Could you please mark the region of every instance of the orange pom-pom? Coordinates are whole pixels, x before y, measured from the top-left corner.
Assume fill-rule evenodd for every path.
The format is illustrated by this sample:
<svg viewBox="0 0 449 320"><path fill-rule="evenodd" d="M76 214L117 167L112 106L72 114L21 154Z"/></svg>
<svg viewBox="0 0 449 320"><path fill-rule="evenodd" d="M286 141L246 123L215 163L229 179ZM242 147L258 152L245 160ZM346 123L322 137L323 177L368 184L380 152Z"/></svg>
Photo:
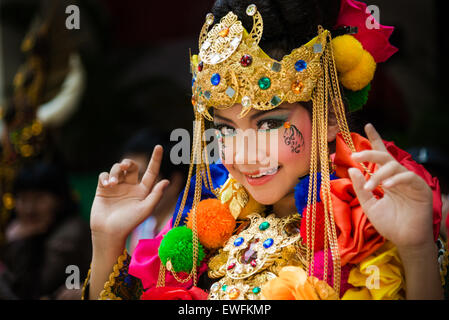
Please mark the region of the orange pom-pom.
<svg viewBox="0 0 449 320"><path fill-rule="evenodd" d="M222 247L231 236L236 225L236 221L232 215L228 207L219 200L217 199L206 199L201 201L200 201L197 207L196 218L196 224L199 240L204 247L211 249L216 249ZM187 227L192 228L192 224L191 212L189 212L187 219Z"/></svg>

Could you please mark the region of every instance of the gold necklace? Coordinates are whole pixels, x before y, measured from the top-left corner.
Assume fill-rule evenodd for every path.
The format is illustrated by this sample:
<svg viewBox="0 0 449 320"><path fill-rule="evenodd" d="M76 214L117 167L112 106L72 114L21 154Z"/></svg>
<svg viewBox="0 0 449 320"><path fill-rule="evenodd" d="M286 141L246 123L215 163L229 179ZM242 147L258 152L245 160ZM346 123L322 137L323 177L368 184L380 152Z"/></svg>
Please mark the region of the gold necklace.
<svg viewBox="0 0 449 320"><path fill-rule="evenodd" d="M298 213L278 219L274 213L266 216L256 213L248 215L249 223L244 230L230 238L222 249L209 262L209 270L208 274L210 278L222 278L211 286L208 299L212 300L241 299L259 299L262 284L276 277L280 268L286 265L298 265L306 268L306 248L301 244L300 227L301 218Z"/></svg>

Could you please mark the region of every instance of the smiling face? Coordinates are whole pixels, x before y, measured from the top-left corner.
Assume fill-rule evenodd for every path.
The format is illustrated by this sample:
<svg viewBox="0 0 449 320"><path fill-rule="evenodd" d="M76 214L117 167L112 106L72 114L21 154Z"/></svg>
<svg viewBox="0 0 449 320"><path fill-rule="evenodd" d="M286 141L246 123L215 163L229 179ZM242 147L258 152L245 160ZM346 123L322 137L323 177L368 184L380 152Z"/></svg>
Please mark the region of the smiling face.
<svg viewBox="0 0 449 320"><path fill-rule="evenodd" d="M245 117L239 120L238 115L242 108L239 103L225 110L214 109L214 127L219 130L222 162L233 177L245 187L255 200L264 205L270 205L274 204L293 192L294 187L298 182L298 178L309 174L311 137L312 126L309 111L298 103L291 104L285 103L276 108L268 111L251 110ZM254 132L258 138L254 140L248 140L244 134L249 132ZM265 136L264 140L259 138Z"/></svg>

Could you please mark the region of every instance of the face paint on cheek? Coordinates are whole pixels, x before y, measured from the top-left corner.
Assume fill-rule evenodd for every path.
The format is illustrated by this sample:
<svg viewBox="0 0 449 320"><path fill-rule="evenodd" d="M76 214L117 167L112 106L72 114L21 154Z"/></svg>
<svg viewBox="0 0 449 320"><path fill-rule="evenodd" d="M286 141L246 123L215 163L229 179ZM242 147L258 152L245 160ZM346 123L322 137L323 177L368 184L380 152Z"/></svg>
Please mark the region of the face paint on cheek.
<svg viewBox="0 0 449 320"><path fill-rule="evenodd" d="M287 122L284 123L284 128L285 128L283 136L284 140L284 142L286 145L291 147L291 152L296 153L300 153L301 149L304 145L304 138L302 133L298 130L296 126L287 121Z"/></svg>

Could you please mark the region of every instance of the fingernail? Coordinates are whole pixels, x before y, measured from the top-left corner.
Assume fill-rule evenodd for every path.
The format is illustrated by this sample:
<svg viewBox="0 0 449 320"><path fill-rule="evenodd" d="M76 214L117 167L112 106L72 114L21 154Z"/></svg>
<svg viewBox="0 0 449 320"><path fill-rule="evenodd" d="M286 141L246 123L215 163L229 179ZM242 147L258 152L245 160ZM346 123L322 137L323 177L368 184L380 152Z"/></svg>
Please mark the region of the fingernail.
<svg viewBox="0 0 449 320"><path fill-rule="evenodd" d="M365 183L364 188L366 191L371 191L374 187L373 183L371 181L367 181L369 182Z"/></svg>
<svg viewBox="0 0 449 320"><path fill-rule="evenodd" d="M383 186L388 187L392 185L393 181L390 179L388 179L383 182Z"/></svg>
<svg viewBox="0 0 449 320"><path fill-rule="evenodd" d="M107 180L103 180L103 185L108 185L109 182Z"/></svg>
<svg viewBox="0 0 449 320"><path fill-rule="evenodd" d="M109 181L111 182L109 183L113 183L117 182L117 179L115 177L111 177Z"/></svg>

